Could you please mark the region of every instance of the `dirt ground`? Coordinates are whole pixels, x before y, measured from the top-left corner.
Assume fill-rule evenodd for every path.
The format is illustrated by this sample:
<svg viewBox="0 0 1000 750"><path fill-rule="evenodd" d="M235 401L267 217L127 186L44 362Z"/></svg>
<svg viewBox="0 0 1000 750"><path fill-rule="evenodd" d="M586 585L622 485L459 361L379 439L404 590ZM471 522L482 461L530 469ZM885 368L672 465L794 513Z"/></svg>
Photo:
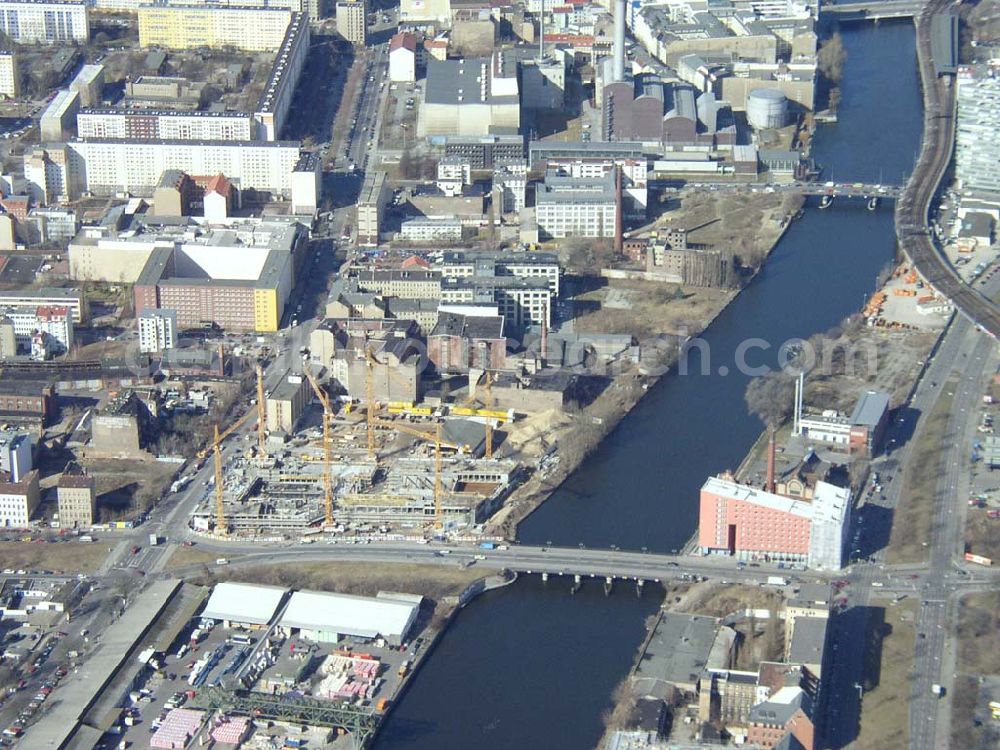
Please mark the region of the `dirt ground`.
<svg viewBox="0 0 1000 750"><path fill-rule="evenodd" d="M0 542L0 560L2 567L15 569L63 571L67 573L87 573L95 571L101 565L108 553L106 544L87 544L75 542L44 543Z"/></svg>
<svg viewBox="0 0 1000 750"><path fill-rule="evenodd" d="M639 341L662 335L692 335L704 329L707 321L711 321L735 296L735 291L681 286L676 284L641 281L611 279L607 286L582 294L574 300L580 315L573 323L577 332L623 334L634 335ZM624 307L608 307L609 297L613 304L628 305Z"/></svg>
<svg viewBox="0 0 1000 750"><path fill-rule="evenodd" d="M419 594L437 601L444 597L457 595L471 582L484 576L484 572L473 566L464 569L454 565L416 565L408 566L348 562L300 563L251 568L219 570L208 577L214 581L229 580L277 585L293 586L298 589L308 589L358 595L373 596L380 590Z"/></svg>
<svg viewBox="0 0 1000 750"><path fill-rule="evenodd" d="M88 473L94 476L97 495L98 514L101 521L126 520L134 515L135 511L149 507L164 495L177 469L177 465L153 461L110 459L85 459L80 462Z"/></svg>
<svg viewBox="0 0 1000 750"><path fill-rule="evenodd" d="M965 536L967 550L977 554L995 559L1000 555L1000 519L991 519L986 515L986 511L982 509L969 508L968 513Z"/></svg>
<svg viewBox="0 0 1000 750"><path fill-rule="evenodd" d="M983 675L993 675L994 685L1000 672L1000 591L972 593L960 601L957 636L959 645L958 674L953 687L952 708L951 747L984 750L995 748L1000 737L998 722L975 723L977 705L985 702L990 696L980 697ZM985 715L987 711L980 709L980 715Z"/></svg>
<svg viewBox="0 0 1000 750"><path fill-rule="evenodd" d="M795 214L803 204L802 196L761 193L717 193L699 190L682 193L680 199L669 195L666 210L649 228L666 227L687 229L689 243L725 249L738 255L745 264L757 266L765 258L782 232L781 220Z"/></svg>
<svg viewBox="0 0 1000 750"><path fill-rule="evenodd" d="M861 750L905 750L908 746L908 698L910 689L909 674L913 659L915 635L914 619L916 602L905 602L899 605L882 609L884 620L870 619L876 625L869 634L869 647L866 651L865 663L866 681L857 747Z"/></svg>
<svg viewBox="0 0 1000 750"><path fill-rule="evenodd" d="M814 337L811 341L816 352L816 366L807 374L804 401L808 405L850 412L854 407L860 393L868 389L876 389L890 394L890 406L894 407L904 402L920 368L918 362L926 359L939 333L919 332L888 332L873 328L851 325L849 331L835 336Z"/></svg>
<svg viewBox="0 0 1000 750"><path fill-rule="evenodd" d="M959 670L975 674L1000 674L1000 591L972 593L962 599L959 609L958 635L959 649Z"/></svg>
<svg viewBox="0 0 1000 750"><path fill-rule="evenodd" d="M940 447L945 435L953 401L954 386L958 379L950 377L937 401L914 437L914 446L905 467L905 487L901 495L900 504L895 513L886 559L889 564L920 562L927 556L924 541L930 538L933 503L936 492L941 460Z"/></svg>

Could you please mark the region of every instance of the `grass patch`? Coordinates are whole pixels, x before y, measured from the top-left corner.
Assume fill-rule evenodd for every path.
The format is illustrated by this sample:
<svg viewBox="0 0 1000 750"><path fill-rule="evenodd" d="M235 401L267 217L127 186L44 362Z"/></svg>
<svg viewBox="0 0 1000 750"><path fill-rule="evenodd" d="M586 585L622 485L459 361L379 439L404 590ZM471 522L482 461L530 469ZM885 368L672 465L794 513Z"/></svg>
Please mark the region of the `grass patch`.
<svg viewBox="0 0 1000 750"><path fill-rule="evenodd" d="M976 674L1000 674L1000 591L991 591L969 594L961 600L958 620L959 670Z"/></svg>
<svg viewBox="0 0 1000 750"><path fill-rule="evenodd" d="M76 542L42 543L8 542L0 542L0 560L5 568L32 570L58 570L70 573L89 573L94 571L102 564L108 553L107 545L100 543L87 544Z"/></svg>
<svg viewBox="0 0 1000 750"><path fill-rule="evenodd" d="M471 582L488 574L474 566L463 569L455 565L418 565L406 566L361 562L315 562L207 571L207 579L199 582L208 584L224 580L259 583L373 597L379 590L419 594L434 600L458 594Z"/></svg>
<svg viewBox="0 0 1000 750"><path fill-rule="evenodd" d="M938 480L942 467L940 447L945 441L948 422L954 399L954 389L958 379L949 377L931 411L921 423L906 465L905 483L899 506L894 515L892 531L886 557L888 564L923 562L927 556L924 543L929 541L931 534L931 523Z"/></svg>
<svg viewBox="0 0 1000 750"><path fill-rule="evenodd" d="M225 553L217 551L205 550L200 550L196 547L179 547L174 550L163 569L170 571L196 565L207 565L212 564L221 557L225 557Z"/></svg>
<svg viewBox="0 0 1000 750"><path fill-rule="evenodd" d="M885 608L875 608L869 617L869 624L866 640L864 683L865 688L857 747L861 750L905 750L908 746L908 732L910 675L915 645L915 622L916 601Z"/></svg>

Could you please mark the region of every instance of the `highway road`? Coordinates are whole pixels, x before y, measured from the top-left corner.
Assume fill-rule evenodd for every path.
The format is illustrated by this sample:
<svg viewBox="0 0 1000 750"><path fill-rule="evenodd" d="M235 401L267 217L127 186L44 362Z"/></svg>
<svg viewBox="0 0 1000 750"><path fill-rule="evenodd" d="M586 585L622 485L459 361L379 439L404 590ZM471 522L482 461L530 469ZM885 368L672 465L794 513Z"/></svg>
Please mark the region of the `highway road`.
<svg viewBox="0 0 1000 750"><path fill-rule="evenodd" d="M961 313L996 337L1000 334L1000 308L989 299L962 281L952 267L928 228L931 209L943 176L951 160L955 135L955 102L953 81L947 76L939 78L935 74L930 35L932 16L950 8L949 0L930 0L916 19L918 64L924 95L924 136L920 155L901 197L897 200L895 216L897 235L902 249L924 279L940 293L952 301Z"/></svg>

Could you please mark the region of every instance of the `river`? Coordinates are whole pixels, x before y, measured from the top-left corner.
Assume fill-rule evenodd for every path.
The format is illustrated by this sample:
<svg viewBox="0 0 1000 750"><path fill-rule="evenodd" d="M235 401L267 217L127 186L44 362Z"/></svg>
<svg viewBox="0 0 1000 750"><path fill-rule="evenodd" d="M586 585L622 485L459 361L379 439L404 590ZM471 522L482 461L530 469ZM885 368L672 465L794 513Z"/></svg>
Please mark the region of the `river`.
<svg viewBox="0 0 1000 750"><path fill-rule="evenodd" d="M837 201L826 211L808 208L803 218L792 225L752 284L723 312L703 337L705 346L691 350L687 374L664 377L577 472L520 528L524 543L598 546L667 551L681 547L697 528L698 489L708 475L737 466L763 427L757 418L748 414L743 397L749 377L736 365L740 343L758 339L745 357L748 366L775 365L781 343L829 329L858 309L874 288L876 276L893 256L895 241L891 204L871 213L859 202ZM627 671L643 633L643 620L656 608L655 590L640 598L623 586L607 599L595 583L570 597L565 583L530 580L482 597L462 612L392 714L375 746L380 750L400 748L594 748L601 734L600 713L610 705L610 692ZM921 109L912 24L848 25L841 31L848 54L838 124L820 126L812 156L826 168L825 178L900 184L910 172L920 141Z"/></svg>

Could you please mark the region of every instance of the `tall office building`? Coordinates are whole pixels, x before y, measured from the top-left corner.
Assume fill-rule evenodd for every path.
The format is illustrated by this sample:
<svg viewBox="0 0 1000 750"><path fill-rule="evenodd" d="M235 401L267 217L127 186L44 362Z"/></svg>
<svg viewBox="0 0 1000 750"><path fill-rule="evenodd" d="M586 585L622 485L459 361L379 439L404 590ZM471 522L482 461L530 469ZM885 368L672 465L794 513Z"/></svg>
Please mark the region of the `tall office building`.
<svg viewBox="0 0 1000 750"><path fill-rule="evenodd" d="M1000 130L1000 78L994 76L994 70L985 66L961 66L956 77L957 99L956 141L956 176L962 189L979 192L1000 193L1000 145L995 136Z"/></svg>

